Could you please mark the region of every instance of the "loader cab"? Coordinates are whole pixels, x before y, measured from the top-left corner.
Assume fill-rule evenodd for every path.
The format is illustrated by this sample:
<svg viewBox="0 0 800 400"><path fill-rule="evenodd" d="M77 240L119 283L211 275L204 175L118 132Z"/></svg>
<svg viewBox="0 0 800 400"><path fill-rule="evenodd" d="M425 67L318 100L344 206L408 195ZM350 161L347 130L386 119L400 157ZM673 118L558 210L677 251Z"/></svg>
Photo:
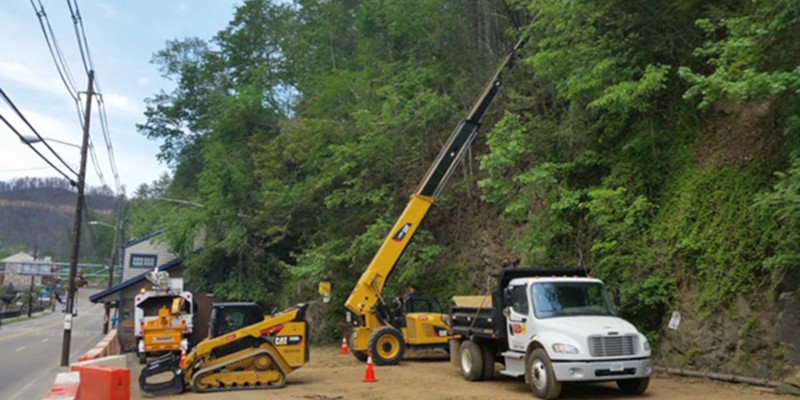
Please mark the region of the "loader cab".
<svg viewBox="0 0 800 400"><path fill-rule="evenodd" d="M219 337L259 322L264 319L264 314L262 309L258 304L254 303L238 302L240 303L214 303L211 315L209 330L209 338Z"/></svg>

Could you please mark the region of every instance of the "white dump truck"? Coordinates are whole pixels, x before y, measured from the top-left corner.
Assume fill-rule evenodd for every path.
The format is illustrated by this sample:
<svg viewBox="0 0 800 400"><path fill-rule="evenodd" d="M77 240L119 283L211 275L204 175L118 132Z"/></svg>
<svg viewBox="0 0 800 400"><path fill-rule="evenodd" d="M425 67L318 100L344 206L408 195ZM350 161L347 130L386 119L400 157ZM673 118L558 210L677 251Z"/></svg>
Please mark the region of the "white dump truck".
<svg viewBox="0 0 800 400"><path fill-rule="evenodd" d="M497 361L503 365L500 374L515 377L524 377L536 396L543 399L559 398L563 382L615 381L621 391L631 394L643 394L647 388L652 370L651 350L647 338L628 322L617 316L614 301L601 280L590 277L586 270L569 270L513 268L503 270L497 277L497 289L489 296L455 296L450 302L450 323L457 338L450 340L451 362L459 366L465 379L469 381L487 380L494 376Z"/></svg>

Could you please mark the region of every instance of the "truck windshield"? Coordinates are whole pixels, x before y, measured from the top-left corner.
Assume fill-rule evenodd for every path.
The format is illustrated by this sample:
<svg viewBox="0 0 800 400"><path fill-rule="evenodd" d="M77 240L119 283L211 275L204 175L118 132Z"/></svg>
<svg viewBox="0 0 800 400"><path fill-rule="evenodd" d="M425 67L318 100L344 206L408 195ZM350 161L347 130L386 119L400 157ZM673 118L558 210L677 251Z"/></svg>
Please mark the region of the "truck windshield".
<svg viewBox="0 0 800 400"><path fill-rule="evenodd" d="M532 285L532 295L535 313L537 318L546 318L564 316L616 316L609 294L601 283L593 282L549 282L547 283L536 283Z"/></svg>

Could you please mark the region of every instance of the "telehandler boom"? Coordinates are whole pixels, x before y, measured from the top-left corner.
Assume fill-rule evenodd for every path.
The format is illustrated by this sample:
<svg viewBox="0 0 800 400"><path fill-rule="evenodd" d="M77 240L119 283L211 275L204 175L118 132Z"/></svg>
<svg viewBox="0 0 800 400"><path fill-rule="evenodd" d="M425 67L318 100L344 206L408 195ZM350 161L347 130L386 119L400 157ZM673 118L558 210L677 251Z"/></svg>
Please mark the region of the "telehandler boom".
<svg viewBox="0 0 800 400"><path fill-rule="evenodd" d="M489 81L466 117L459 122L435 160L411 196L410 201L359 280L345 303L346 308L356 316L352 321L354 327L349 339L351 349L356 358L365 361L367 353L372 353L375 363L382 365L395 365L402 359L406 346L446 348L452 334L447 322L447 315L437 311L434 300L416 297L400 311L404 314L396 318L381 296L386 281L425 217L475 138L482 118L494 99L501 85L501 76L504 71L511 68L515 57L524 42L524 35L510 51Z"/></svg>

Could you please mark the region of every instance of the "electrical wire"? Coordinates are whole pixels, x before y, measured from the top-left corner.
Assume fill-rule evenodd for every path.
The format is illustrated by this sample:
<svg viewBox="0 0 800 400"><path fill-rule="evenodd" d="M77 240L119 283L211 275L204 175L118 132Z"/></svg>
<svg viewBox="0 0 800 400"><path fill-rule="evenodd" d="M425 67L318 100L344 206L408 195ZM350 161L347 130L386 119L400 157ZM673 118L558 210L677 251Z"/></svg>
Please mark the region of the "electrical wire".
<svg viewBox="0 0 800 400"><path fill-rule="evenodd" d="M98 106L98 112L101 122L101 128L115 185L116 193L121 192L121 186L113 149L105 104L100 83L95 74L96 99ZM78 45L85 70L88 74L90 70L95 71L95 68L88 43L82 18L77 0L66 0L72 19ZM93 163L103 185L106 186L105 180L101 173L97 164L97 157L91 145Z"/></svg>
<svg viewBox="0 0 800 400"><path fill-rule="evenodd" d="M37 16L41 30L46 42L47 46L60 77L72 98L77 101L77 95L78 91L66 64L63 59L63 55L57 42L48 18L41 1L39 1L40 8L38 11L33 0L29 0ZM52 45L51 42L51 35L52 37ZM50 33L48 36L48 29ZM45 27L46 22L47 28Z"/></svg>
<svg viewBox="0 0 800 400"><path fill-rule="evenodd" d="M41 158L49 165L61 175L70 182L72 186L77 186L77 182L57 167L47 158L36 149L31 143L27 142L24 138L14 126L0 113L0 118L20 139L22 141L26 144Z"/></svg>
<svg viewBox="0 0 800 400"><path fill-rule="evenodd" d="M75 11L73 8L73 4L68 0L66 0L67 4L70 11L71 16L73 20L73 24L80 53L84 68L88 76L90 70L89 65L92 63L87 64L88 45L85 53L84 51L85 35L83 42L81 39L81 35L79 31L83 31L82 25L83 26L80 14L75 12L77 9L77 1L75 4ZM91 70L94 70L94 67L92 66Z"/></svg>
<svg viewBox="0 0 800 400"><path fill-rule="evenodd" d="M0 94L5 101L22 120L30 129L41 142L53 153L57 159L63 163L71 172L77 175L77 172L68 164L63 159L43 138L11 100L3 90L4 89L0 88ZM25 141L24 139L21 140Z"/></svg>

